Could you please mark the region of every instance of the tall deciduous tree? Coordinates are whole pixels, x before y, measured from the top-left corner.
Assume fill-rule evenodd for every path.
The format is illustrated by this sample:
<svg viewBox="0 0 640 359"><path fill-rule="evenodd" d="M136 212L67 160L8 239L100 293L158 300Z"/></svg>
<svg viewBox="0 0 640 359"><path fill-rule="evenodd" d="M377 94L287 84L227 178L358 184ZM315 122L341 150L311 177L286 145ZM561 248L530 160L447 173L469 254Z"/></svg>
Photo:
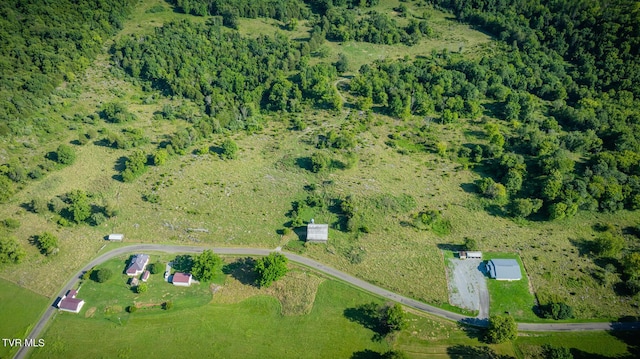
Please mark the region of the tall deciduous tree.
<svg viewBox="0 0 640 359"><path fill-rule="evenodd" d="M68 194L68 198L70 202L68 210L71 215L73 220L77 223L83 222L91 216L91 207L87 195L84 191L79 190L75 190Z"/></svg>
<svg viewBox="0 0 640 359"><path fill-rule="evenodd" d="M277 252L271 252L268 256L258 259L255 263L254 268L258 276L257 281L260 287L268 287L275 281L285 276L288 271L287 265L288 261L287 257Z"/></svg>
<svg viewBox="0 0 640 359"><path fill-rule="evenodd" d="M493 343L502 343L509 340L513 340L517 338L517 324L512 316L508 315L492 315L489 320L489 327L486 336L488 342Z"/></svg>
<svg viewBox="0 0 640 359"><path fill-rule="evenodd" d="M211 281L215 276L217 272L221 269L222 263L222 259L211 250L204 250L203 253L195 257L193 261L193 265L191 271L194 277L201 281Z"/></svg>

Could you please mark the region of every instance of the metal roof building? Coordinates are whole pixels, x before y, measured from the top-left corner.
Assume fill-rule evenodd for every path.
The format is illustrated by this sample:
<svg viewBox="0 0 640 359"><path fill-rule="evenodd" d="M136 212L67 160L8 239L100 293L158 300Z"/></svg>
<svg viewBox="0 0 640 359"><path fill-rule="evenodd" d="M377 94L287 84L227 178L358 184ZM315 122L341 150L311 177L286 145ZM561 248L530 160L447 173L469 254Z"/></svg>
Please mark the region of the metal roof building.
<svg viewBox="0 0 640 359"><path fill-rule="evenodd" d="M328 224L321 224L309 223L307 226L307 234L306 238L307 242L327 242L328 238Z"/></svg>
<svg viewBox="0 0 640 359"><path fill-rule="evenodd" d="M490 277L499 280L513 281L522 279L521 269L519 263L514 259L492 259L487 263L487 267Z"/></svg>

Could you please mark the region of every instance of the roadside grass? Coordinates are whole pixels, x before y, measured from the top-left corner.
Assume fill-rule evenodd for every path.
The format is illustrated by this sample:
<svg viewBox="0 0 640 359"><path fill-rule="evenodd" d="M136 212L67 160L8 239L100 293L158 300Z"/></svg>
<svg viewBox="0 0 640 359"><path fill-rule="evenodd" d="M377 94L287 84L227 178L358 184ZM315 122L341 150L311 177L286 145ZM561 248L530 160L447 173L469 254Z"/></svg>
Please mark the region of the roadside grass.
<svg viewBox="0 0 640 359"><path fill-rule="evenodd" d="M0 316L1 320L0 331L0 338L15 339L24 339L27 335L33 325L44 311L49 303L49 298L47 298L6 280L0 278ZM0 348L0 358L11 357L17 349L13 350L8 346L2 345Z"/></svg>
<svg viewBox="0 0 640 359"><path fill-rule="evenodd" d="M178 308L141 315L137 312L133 314L124 314L120 323L95 320L72 315L59 315L44 336L48 346L34 350L32 358L59 356L74 357L128 356L141 352L150 357L220 357L315 358L320 353L327 357L349 357L352 353L366 348L378 352L383 352L389 349L388 341L371 341L374 332L342 316L344 310L357 305L379 300L371 296L334 281L327 281L320 285L313 309L309 315L295 316L281 316L279 302L270 296L257 295L235 304L219 304L213 303L195 308ZM110 340L95 342L95 332Z"/></svg>
<svg viewBox="0 0 640 359"><path fill-rule="evenodd" d="M533 359L544 358L542 351L542 345L548 344L557 347L561 347L570 348L575 358L617 358L634 357L630 352L633 345L637 345L637 332L619 332L594 331L590 332L567 332L533 333L529 332L521 333L514 343L519 356L526 359Z"/></svg>
<svg viewBox="0 0 640 359"><path fill-rule="evenodd" d="M483 260L487 261L493 259L516 259L519 263L522 274L522 279L518 281L500 281L487 278L487 285L490 296L490 314L495 315L508 313L514 317L517 321L541 321L534 313L533 309L535 305L535 299L529 288L529 282L521 260L517 254L505 253L491 253L483 252Z"/></svg>

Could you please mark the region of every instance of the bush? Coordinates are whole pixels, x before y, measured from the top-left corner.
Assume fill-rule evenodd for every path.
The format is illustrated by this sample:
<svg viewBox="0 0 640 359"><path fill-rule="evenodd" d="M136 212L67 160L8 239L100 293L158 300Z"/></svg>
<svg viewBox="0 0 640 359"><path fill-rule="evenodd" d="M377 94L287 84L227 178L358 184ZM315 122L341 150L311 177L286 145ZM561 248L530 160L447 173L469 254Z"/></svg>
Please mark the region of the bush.
<svg viewBox="0 0 640 359"><path fill-rule="evenodd" d="M552 302L548 304L540 306L541 315L546 318L552 318L556 320L568 319L573 317L572 307L562 302Z"/></svg>
<svg viewBox="0 0 640 359"><path fill-rule="evenodd" d="M163 305L162 304L164 310L169 310L173 308L173 302L171 301L166 301L168 302L164 302Z"/></svg>
<svg viewBox="0 0 640 359"><path fill-rule="evenodd" d="M0 238L0 264L13 263L20 263L27 254L17 241L13 238Z"/></svg>
<svg viewBox="0 0 640 359"><path fill-rule="evenodd" d="M225 139L221 146L222 150L221 154L220 155L222 159L234 159L237 157L238 149L239 149L236 143L231 139Z"/></svg>
<svg viewBox="0 0 640 359"><path fill-rule="evenodd" d="M132 313L136 312L138 308L134 305L131 305L126 308L127 312Z"/></svg>
<svg viewBox="0 0 640 359"><path fill-rule="evenodd" d="M102 213L100 212L96 212L98 213L93 213L90 218L91 218L91 222L94 226L98 226L105 222L107 220L106 216Z"/></svg>
<svg viewBox="0 0 640 359"><path fill-rule="evenodd" d="M76 157L75 152L71 147L65 144L61 144L57 149L55 159L56 157L56 162L57 162L64 165L68 165L72 164L75 160Z"/></svg>
<svg viewBox="0 0 640 359"><path fill-rule="evenodd" d="M144 293L148 291L148 287L147 283L139 283L141 284L137 285L135 289L136 293L140 294Z"/></svg>
<svg viewBox="0 0 640 359"><path fill-rule="evenodd" d="M323 152L315 152L311 157L311 168L312 172L317 173L318 173L325 170L329 168L331 164L331 159L328 155Z"/></svg>
<svg viewBox="0 0 640 359"><path fill-rule="evenodd" d="M29 208L32 212L42 214L40 213L44 213L48 210L48 206L47 201L41 198L33 198L29 205Z"/></svg>
<svg viewBox="0 0 640 359"><path fill-rule="evenodd" d="M16 229L20 227L21 226L21 222L18 220L10 218L6 218L2 223L5 228L12 229Z"/></svg>
<svg viewBox="0 0 640 359"><path fill-rule="evenodd" d="M43 234L35 237L35 243L38 248L42 254L49 256L49 255L56 254L58 250L58 238L48 232L44 232Z"/></svg>
<svg viewBox="0 0 640 359"><path fill-rule="evenodd" d="M157 262L153 263L151 263L148 267L149 272L152 274L157 274L163 271L163 266L161 263Z"/></svg>
<svg viewBox="0 0 640 359"><path fill-rule="evenodd" d="M546 344L543 346L543 350L545 358L550 359L573 359L573 356L568 348L564 347L555 347L551 345Z"/></svg>

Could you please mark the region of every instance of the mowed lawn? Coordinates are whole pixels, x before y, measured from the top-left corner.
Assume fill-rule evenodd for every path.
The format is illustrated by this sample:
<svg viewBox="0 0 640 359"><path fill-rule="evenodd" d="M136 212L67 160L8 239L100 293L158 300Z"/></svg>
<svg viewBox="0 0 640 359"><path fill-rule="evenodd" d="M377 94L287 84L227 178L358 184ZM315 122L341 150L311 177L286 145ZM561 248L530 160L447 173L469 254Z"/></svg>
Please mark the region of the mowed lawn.
<svg viewBox="0 0 640 359"><path fill-rule="evenodd" d="M32 326L36 322L47 306L49 299L3 279L0 279L0 338L15 339L24 339ZM9 347L2 345L0 348L0 358L10 357L16 351L11 351Z"/></svg>
<svg viewBox="0 0 640 359"><path fill-rule="evenodd" d="M209 304L197 307L176 307L167 311L161 310L130 314L122 313L120 322L65 313L59 314L44 336L47 346L34 350L32 358L64 357L69 358L118 358L138 357L138 353L144 353L144 357L167 358L175 357L214 358L348 358L355 352L367 349L382 353L390 348L386 341L372 341L374 332L344 317L344 310L379 299L335 281L327 281L320 285L311 314L299 316L281 316L280 303L273 297L261 295L252 297L236 304ZM105 340L96 341L96 333Z"/></svg>
<svg viewBox="0 0 640 359"><path fill-rule="evenodd" d="M519 321L539 321L540 319L534 314L533 309L535 305L535 300L534 296L529 289L529 282L521 260L518 255L507 253L484 253L484 260L497 259L516 259L520 266L522 274L522 279L518 281L500 281L488 278L487 285L490 296L490 314L495 315L509 313Z"/></svg>

